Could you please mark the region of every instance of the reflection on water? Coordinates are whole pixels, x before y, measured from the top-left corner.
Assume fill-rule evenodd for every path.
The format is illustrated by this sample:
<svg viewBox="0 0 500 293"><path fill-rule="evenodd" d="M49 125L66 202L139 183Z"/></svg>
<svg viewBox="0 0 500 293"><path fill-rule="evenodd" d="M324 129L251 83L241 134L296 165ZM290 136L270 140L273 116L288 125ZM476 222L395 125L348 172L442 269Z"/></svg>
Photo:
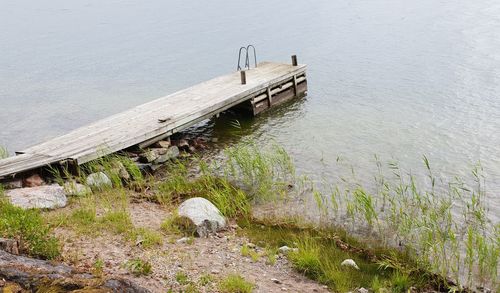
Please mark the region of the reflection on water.
<svg viewBox="0 0 500 293"><path fill-rule="evenodd" d="M479 160L487 173L487 189L493 210L500 211L500 136L500 50L500 2L495 0L465 1L344 0L340 1L319 0L312 3L283 1L168 1L93 1L89 0L40 2L32 0L3 2L0 13L0 142L13 151L55 136L87 123L210 78L234 70L238 46L250 43L256 45L259 59L289 62L289 55L297 54L300 62L308 63L309 96L304 100L269 112L253 120L241 119L241 136L264 142L274 140L283 145L294 158L300 172L314 175L319 180L336 180L341 172L334 162L339 156L347 160L364 180L370 181L375 168L373 154L378 154L382 161L398 159L406 170L418 172L422 155L426 154L437 173L450 177L456 174L465 176ZM206 124L215 135L224 135L227 119Z"/></svg>

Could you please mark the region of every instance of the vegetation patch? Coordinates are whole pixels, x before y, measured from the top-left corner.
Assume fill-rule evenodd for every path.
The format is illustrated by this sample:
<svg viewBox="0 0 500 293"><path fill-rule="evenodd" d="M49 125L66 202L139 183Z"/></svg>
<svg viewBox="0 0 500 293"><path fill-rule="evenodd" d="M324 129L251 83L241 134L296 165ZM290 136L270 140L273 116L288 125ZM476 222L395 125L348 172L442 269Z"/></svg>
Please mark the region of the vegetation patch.
<svg viewBox="0 0 500 293"><path fill-rule="evenodd" d="M0 193L0 237L16 239L19 243L20 252L35 257L46 259L54 259L60 255L60 244L58 240L51 235L51 227L46 223L38 210L24 210L14 206L4 199L2 199Z"/></svg>
<svg viewBox="0 0 500 293"><path fill-rule="evenodd" d="M381 249L375 254L369 253L365 254L363 249L350 249L345 247L353 247L348 243L338 240L342 238L335 231L319 230L307 227L301 227L290 224L279 226L262 223L253 223L244 221L239 224L244 228L241 233L247 236L254 243L268 246L267 250L274 252L280 247L285 246L293 248L286 254L291 262L295 269L307 276L329 286L332 289L338 292L347 292L359 287L372 288L374 284L381 288L397 292L406 292L400 288L413 286L417 288L426 288L433 283L431 277L416 269L412 271L405 269L412 261L405 256L392 250ZM347 259L354 259L360 270L351 267L341 266L342 262ZM389 260L398 265L384 265Z"/></svg>
<svg viewBox="0 0 500 293"><path fill-rule="evenodd" d="M254 284L246 280L241 276L237 274L232 274L227 276L219 282L219 286L218 287L221 293L251 293L254 287Z"/></svg>
<svg viewBox="0 0 500 293"><path fill-rule="evenodd" d="M134 259L130 260L125 263L125 267L135 276L139 277L140 276L148 275L152 273L152 268L151 264L147 261L146 261L139 259Z"/></svg>

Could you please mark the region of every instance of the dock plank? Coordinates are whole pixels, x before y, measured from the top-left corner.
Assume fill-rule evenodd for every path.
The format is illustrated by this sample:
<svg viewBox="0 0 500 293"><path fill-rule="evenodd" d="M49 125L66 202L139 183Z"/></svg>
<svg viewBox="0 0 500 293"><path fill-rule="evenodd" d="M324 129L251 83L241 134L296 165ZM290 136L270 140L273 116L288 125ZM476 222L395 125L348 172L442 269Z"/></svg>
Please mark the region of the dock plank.
<svg viewBox="0 0 500 293"><path fill-rule="evenodd" d="M76 129L68 133L28 148L22 151L20 155L0 160L0 177L58 162L67 159L75 160L80 164L102 156L137 144L168 132L176 132L227 109L247 100L268 87L305 72L306 65L294 66L287 64L268 62L263 62L253 69L247 71L247 84L241 85L240 74L236 72L209 80L160 98L145 103L120 113L115 114L91 124ZM159 121L166 118L165 122Z"/></svg>

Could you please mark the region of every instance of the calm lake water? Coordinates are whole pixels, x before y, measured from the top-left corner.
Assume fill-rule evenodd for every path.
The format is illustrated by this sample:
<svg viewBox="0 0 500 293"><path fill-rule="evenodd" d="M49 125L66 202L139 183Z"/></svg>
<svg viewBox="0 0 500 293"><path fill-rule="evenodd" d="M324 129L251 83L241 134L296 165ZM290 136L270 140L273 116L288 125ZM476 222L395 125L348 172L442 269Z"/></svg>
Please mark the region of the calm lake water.
<svg viewBox="0 0 500 293"><path fill-rule="evenodd" d="M310 174L320 179L335 180L340 174L335 160L340 156L352 165L362 180L372 180L375 165L373 155L378 154L382 161L397 159L406 170L422 170L422 154L427 156L436 172L448 177L455 175L466 176L476 163L481 162L487 176L486 187L490 200L493 222L500 221L500 87L500 4L499 0L417 1L400 0L242 1L82 1L45 1L2 0L0 11L0 142L13 151L61 134L85 124L216 76L235 70L238 47L252 43L257 47L258 59L289 62L291 54L298 54L299 62L308 63L309 96L305 99L267 113L244 124L247 136L265 143L273 139L284 146L293 157L300 172ZM207 124L214 135L225 135L224 122Z"/></svg>

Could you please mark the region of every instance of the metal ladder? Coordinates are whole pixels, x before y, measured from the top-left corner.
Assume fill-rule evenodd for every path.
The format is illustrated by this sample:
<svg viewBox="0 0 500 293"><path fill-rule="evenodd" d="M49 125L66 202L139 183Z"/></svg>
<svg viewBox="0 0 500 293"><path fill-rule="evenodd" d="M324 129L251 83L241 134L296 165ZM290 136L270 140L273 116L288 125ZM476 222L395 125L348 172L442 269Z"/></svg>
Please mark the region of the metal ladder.
<svg viewBox="0 0 500 293"><path fill-rule="evenodd" d="M242 53L244 50L245 52L245 64L244 69L250 69L249 52L250 50L248 49L252 48L253 49L254 61L254 65L255 69L257 67L257 63L256 50L254 46L250 44L246 47L240 47L239 52L237 68L237 71L241 71L242 69L241 65L240 64Z"/></svg>

